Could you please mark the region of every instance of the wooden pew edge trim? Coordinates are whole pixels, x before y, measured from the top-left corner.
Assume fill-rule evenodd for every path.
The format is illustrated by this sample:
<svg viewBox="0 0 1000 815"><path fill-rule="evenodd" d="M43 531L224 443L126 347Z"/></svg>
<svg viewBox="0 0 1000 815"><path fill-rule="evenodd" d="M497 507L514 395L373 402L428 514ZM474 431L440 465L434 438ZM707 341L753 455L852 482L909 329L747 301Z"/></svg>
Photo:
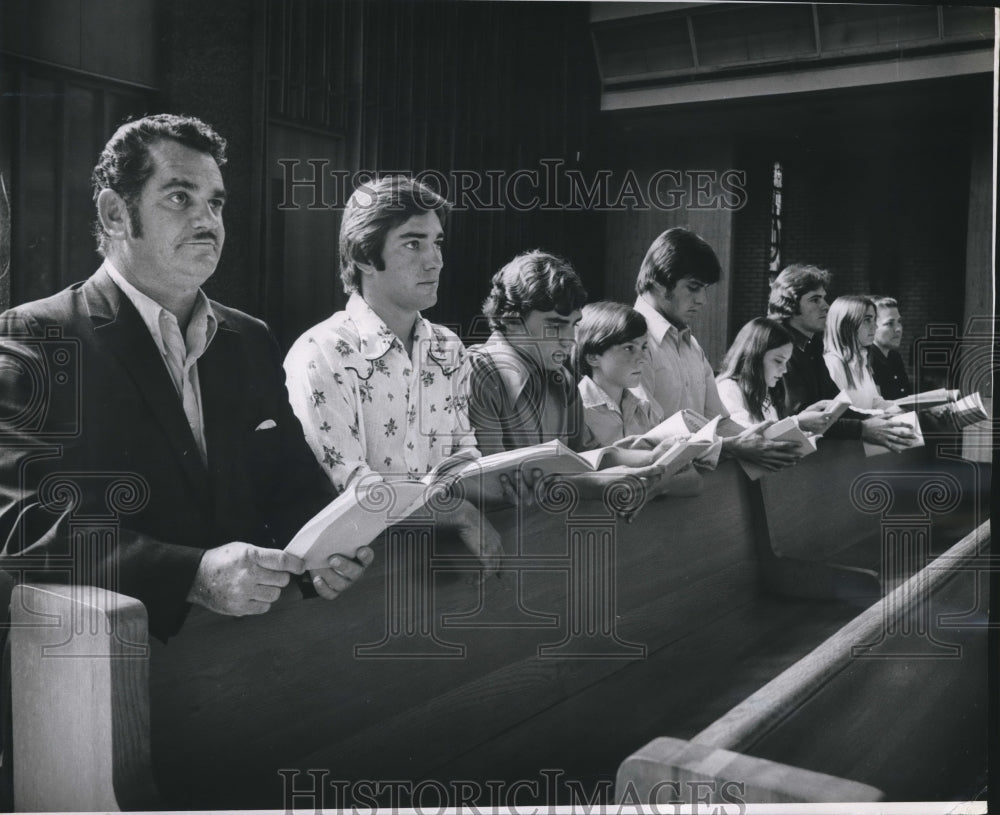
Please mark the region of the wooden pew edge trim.
<svg viewBox="0 0 1000 815"><path fill-rule="evenodd" d="M616 777L615 796L619 804L665 805L671 793L676 799L692 801L707 793L713 803L785 803L804 802L835 803L885 800L885 794L878 788L858 782L706 745L669 737L662 737L654 740L626 759L620 766Z"/></svg>
<svg viewBox="0 0 1000 815"><path fill-rule="evenodd" d="M159 807L160 799L150 772L148 677L148 634L146 609L137 599L100 588L51 584L22 584L15 587L11 599L11 640L21 653L37 654L38 671L29 678L12 669L12 716L15 733L14 778L15 809L25 809L18 799L18 777L73 779L72 809L146 809ZM89 763L66 750L47 750L45 736L36 737L39 722L52 721L46 710L37 709L52 691L69 704L88 710L98 706L95 716L106 723L106 734L75 734L77 743L89 744L97 761ZM66 809L66 802L30 801L34 809ZM91 777L81 777L89 769ZM24 765L30 756L31 767Z"/></svg>
<svg viewBox="0 0 1000 815"><path fill-rule="evenodd" d="M749 748L812 695L834 675L850 663L852 646L873 641L883 629L887 620L896 619L908 610L919 597L937 589L956 574L956 568L943 568L942 564L960 564L976 555L990 538L990 522L986 521L976 529L880 601L867 609L797 663L776 677L693 738L693 742L713 747L741 751Z"/></svg>

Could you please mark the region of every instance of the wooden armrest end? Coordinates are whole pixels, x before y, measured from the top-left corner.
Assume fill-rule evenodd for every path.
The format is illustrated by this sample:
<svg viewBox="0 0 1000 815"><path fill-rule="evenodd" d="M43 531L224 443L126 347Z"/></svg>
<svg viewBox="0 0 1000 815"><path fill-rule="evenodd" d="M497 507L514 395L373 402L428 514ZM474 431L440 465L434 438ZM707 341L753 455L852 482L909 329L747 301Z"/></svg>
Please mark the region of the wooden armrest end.
<svg viewBox="0 0 1000 815"><path fill-rule="evenodd" d="M857 782L735 752L674 738L662 737L654 740L626 759L619 767L616 782L616 799L619 803L648 805L672 803L705 804L880 801L885 795L877 788Z"/></svg>
<svg viewBox="0 0 1000 815"><path fill-rule="evenodd" d="M147 620L145 608L139 600L95 587L40 584L23 584L15 587L11 601L11 678L15 809L22 811L53 810L111 810L155 807L157 799L150 768Z"/></svg>

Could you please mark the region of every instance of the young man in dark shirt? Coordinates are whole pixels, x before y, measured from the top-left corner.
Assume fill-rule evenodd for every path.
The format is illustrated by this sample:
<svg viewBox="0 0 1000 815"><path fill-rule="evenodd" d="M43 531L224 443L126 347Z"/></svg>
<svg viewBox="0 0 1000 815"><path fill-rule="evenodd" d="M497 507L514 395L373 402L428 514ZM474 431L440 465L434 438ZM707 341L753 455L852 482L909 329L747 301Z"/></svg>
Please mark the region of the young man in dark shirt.
<svg viewBox="0 0 1000 815"><path fill-rule="evenodd" d="M877 297L875 301L877 312L876 331L874 344L869 348L869 359L873 377L883 398L893 400L909 395L914 392L899 351L902 337L902 321L899 313L897 300L890 297Z"/></svg>

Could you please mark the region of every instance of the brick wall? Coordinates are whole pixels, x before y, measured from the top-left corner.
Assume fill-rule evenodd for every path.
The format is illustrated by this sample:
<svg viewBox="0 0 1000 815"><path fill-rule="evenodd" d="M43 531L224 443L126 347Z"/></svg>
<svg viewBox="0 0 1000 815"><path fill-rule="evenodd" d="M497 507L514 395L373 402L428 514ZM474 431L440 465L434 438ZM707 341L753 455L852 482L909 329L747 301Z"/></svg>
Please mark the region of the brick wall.
<svg viewBox="0 0 1000 815"><path fill-rule="evenodd" d="M745 321L766 311L771 165L777 158L784 166L783 264L812 263L829 269L834 276L830 297L854 293L886 294L898 298L905 325L903 354L911 368L910 346L930 322L962 325L969 180L969 147L965 134L950 124L936 131L922 127L915 132L902 123L894 133L869 134L859 127L788 143L744 142L737 162L747 169L748 203L735 217L732 266L733 292L729 340Z"/></svg>

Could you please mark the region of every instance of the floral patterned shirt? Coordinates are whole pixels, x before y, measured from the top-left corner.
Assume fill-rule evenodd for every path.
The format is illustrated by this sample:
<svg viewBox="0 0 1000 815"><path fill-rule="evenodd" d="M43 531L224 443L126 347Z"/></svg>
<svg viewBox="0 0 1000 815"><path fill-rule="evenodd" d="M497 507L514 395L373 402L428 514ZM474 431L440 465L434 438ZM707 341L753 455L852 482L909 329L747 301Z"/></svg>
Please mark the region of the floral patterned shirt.
<svg viewBox="0 0 1000 815"><path fill-rule="evenodd" d="M407 354L402 343L358 293L352 294L345 309L305 332L294 344L284 362L291 405L302 424L307 441L336 488L342 491L349 482L375 472L387 479L420 477L461 447L475 447L476 440L466 418L466 400L460 387L465 357L464 345L454 333L419 316L414 330L412 355Z"/></svg>

